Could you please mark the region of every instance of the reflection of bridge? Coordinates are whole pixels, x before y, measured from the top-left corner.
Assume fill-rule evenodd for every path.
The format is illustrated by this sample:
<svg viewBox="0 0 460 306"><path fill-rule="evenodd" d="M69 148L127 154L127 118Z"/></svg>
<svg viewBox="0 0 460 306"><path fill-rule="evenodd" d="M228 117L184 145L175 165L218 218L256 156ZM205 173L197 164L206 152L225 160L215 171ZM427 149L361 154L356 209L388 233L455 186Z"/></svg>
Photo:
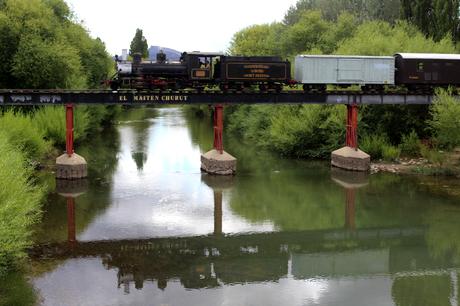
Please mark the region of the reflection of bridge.
<svg viewBox="0 0 460 306"><path fill-rule="evenodd" d="M142 288L144 281L157 281L159 288L166 288L168 280L179 279L185 288L202 288L235 283L275 281L290 275L298 279L305 279L321 277L338 277L384 275L399 273L403 276L406 272L435 273L451 267L442 262L431 258L427 249L424 245L425 228L376 228L350 231L345 229L316 231L262 233L233 236L211 235L199 237L159 238L140 240L98 241L63 243L37 247L30 252L32 258L51 258L62 259L78 257L100 257L106 269L116 268L118 272L118 285L124 284L125 290L129 290L129 283L134 282L137 288Z"/></svg>
<svg viewBox="0 0 460 306"><path fill-rule="evenodd" d="M354 195L355 189L366 184L366 175L350 176L348 172L333 171L333 180L345 188L344 227L339 229L314 230L291 232L275 232L233 235L222 235L222 190L232 187L233 179L229 177L202 176L203 181L214 190L214 230L211 235L194 237L156 238L139 240L95 241L81 242L76 240L75 221L75 199L69 196L67 202L68 242L38 246L30 250L31 258L51 258L62 260L90 257L101 258L102 264L108 269L117 269L117 286L122 286L127 293L132 285L139 289L143 287L145 282L155 282L159 288L164 289L170 281L180 281L185 288L208 288L237 283L277 281L290 276L295 279L354 277L382 275L393 275L397 277L436 275L449 276L454 266L449 262L432 258L425 243L426 228L422 227L356 228ZM60 194L68 195L64 190L67 186L60 186ZM77 194L82 185L78 185L73 194Z"/></svg>

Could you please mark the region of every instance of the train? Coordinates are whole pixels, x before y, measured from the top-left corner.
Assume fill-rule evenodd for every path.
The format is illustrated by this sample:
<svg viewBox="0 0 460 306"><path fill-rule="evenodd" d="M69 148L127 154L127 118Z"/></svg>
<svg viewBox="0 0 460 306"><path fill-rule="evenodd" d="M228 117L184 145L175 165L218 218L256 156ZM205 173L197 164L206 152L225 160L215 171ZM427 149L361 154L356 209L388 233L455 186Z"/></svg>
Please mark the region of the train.
<svg viewBox="0 0 460 306"><path fill-rule="evenodd" d="M287 88L299 89L307 93L323 93L331 86L336 89L344 89L352 87L365 93L380 92L387 90L402 90L418 93L432 93L437 87L460 87L460 54L400 53L390 56L309 55L299 55L295 57L294 77L291 76L291 62L278 56L229 56L219 53L191 52L183 52L179 61L169 61L161 50L157 55L156 61L143 61L140 54L134 54L132 61L124 60L115 57L117 74L105 83L114 91L121 89L152 90L191 90L202 93L206 88L219 90L223 92L280 92Z"/></svg>

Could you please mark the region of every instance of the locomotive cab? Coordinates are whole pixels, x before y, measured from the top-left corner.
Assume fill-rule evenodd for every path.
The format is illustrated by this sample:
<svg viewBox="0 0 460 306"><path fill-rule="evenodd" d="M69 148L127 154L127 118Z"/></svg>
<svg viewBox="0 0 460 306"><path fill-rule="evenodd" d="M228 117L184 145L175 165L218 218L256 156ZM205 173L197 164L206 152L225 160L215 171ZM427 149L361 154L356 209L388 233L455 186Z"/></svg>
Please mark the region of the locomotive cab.
<svg viewBox="0 0 460 306"><path fill-rule="evenodd" d="M204 82L208 82L214 79L219 77L220 65L220 58L224 54L216 53L210 53L192 52L190 53L184 53L182 57L183 61L187 63L187 68L189 76L192 81Z"/></svg>

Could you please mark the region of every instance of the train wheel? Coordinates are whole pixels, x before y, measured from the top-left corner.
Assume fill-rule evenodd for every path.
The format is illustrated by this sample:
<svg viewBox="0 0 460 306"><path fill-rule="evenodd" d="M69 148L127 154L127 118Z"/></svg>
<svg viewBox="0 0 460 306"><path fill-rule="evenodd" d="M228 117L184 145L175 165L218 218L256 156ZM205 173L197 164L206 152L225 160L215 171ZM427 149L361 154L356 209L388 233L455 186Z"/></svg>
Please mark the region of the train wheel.
<svg viewBox="0 0 460 306"><path fill-rule="evenodd" d="M224 93L228 92L229 87L228 84L219 84L219 89Z"/></svg>
<svg viewBox="0 0 460 306"><path fill-rule="evenodd" d="M264 84L260 84L259 87L259 91L262 92L267 92L267 86Z"/></svg>
<svg viewBox="0 0 460 306"><path fill-rule="evenodd" d="M113 81L110 83L110 87L112 91L117 91L119 88L119 83L115 81Z"/></svg>
<svg viewBox="0 0 460 306"><path fill-rule="evenodd" d="M304 92L310 92L312 88L311 89L311 85L305 84L304 83L302 87Z"/></svg>

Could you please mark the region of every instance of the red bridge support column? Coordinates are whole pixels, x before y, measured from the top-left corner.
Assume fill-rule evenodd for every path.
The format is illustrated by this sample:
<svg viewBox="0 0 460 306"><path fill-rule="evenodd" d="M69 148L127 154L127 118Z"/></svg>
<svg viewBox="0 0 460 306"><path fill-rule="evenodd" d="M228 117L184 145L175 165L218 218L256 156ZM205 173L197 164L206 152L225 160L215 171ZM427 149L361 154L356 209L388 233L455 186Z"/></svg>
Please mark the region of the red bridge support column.
<svg viewBox="0 0 460 306"><path fill-rule="evenodd" d="M85 159L74 152L74 144L73 146L74 138L74 107L72 104L68 104L65 106L66 110L66 153L60 156L56 160L56 178L61 179L79 179L87 177L87 164Z"/></svg>
<svg viewBox="0 0 460 306"><path fill-rule="evenodd" d="M358 120L358 107L355 103L351 105L347 105L347 116L346 137L346 146L350 147L356 150L358 150L357 132Z"/></svg>
<svg viewBox="0 0 460 306"><path fill-rule="evenodd" d="M210 174L223 175L232 175L236 173L236 158L224 151L223 146L223 105L219 104L214 107L214 148L210 151L202 155L201 156L201 169L205 172Z"/></svg>
<svg viewBox="0 0 460 306"><path fill-rule="evenodd" d="M346 141L346 146L331 153L331 164L336 167L348 170L357 171L368 171L370 168L370 156L358 148L358 106L356 102L356 96L352 104L347 105Z"/></svg>
<svg viewBox="0 0 460 306"><path fill-rule="evenodd" d="M68 104L64 107L66 107L66 152L69 157L71 157L74 152L73 146L74 130L74 123L73 106L72 104Z"/></svg>
<svg viewBox="0 0 460 306"><path fill-rule="evenodd" d="M67 206L67 218L68 238L68 242L70 246L74 246L76 242L76 232L75 211L75 199L72 197L68 197L66 198Z"/></svg>

